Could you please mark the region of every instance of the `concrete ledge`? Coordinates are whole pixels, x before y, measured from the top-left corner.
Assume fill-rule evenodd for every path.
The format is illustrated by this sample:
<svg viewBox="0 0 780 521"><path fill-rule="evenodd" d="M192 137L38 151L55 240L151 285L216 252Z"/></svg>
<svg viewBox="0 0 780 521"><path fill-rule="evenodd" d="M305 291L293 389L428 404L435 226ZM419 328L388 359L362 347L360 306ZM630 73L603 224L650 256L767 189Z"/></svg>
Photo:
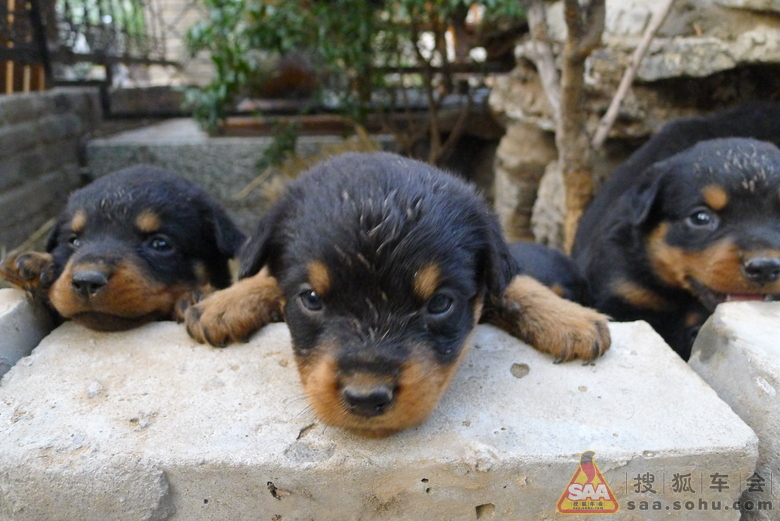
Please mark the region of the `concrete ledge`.
<svg viewBox="0 0 780 521"><path fill-rule="evenodd" d="M742 499L755 505L755 511L745 514L744 521L780 519L780 472L780 400L777 395L780 390L780 303L743 302L720 305L703 327L694 346L689 365L714 388L722 399L755 431L759 438L759 457L756 473L752 478L753 490L746 490ZM777 511L758 510L759 502L768 502ZM750 489L749 484L743 484L743 488Z"/></svg>
<svg viewBox="0 0 780 521"><path fill-rule="evenodd" d="M52 318L45 309L29 300L23 291L5 288L0 290L0 377L6 373L17 361L31 352L45 336L49 334L54 327Z"/></svg>
<svg viewBox="0 0 780 521"><path fill-rule="evenodd" d="M212 137L201 130L192 118L177 118L147 127L120 133L106 138L90 140L87 151L90 168L96 178L117 170L140 163L147 163L171 170L196 183L223 204L242 230L246 232L253 231L261 214L257 210L266 206L262 190L255 190L240 198L235 196L262 173L257 166L266 150L273 142L273 137ZM297 139L296 152L300 157L314 156L324 147L344 143L340 136L302 136ZM388 135L374 137L382 146L389 149L393 148L393 139Z"/></svg>
<svg viewBox="0 0 780 521"><path fill-rule="evenodd" d="M582 451L596 450L596 462L622 507L615 519L737 520L740 514L731 507L740 494L735 482L721 491L710 489L711 475L750 476L758 454L755 434L643 323L611 325L615 347L593 365L551 364L552 360L492 327L479 326L473 347L433 416L422 426L383 440L368 440L319 424L311 415L300 389L285 324L274 324L257 333L249 343L220 350L193 343L179 324L157 323L126 333L96 333L67 322L44 340L32 355L20 361L0 382L0 519L16 520L223 520L228 519L319 520L427 519L436 520L548 520L573 518L555 513L556 505L577 468ZM690 475L692 492L674 491L673 475Z"/></svg>

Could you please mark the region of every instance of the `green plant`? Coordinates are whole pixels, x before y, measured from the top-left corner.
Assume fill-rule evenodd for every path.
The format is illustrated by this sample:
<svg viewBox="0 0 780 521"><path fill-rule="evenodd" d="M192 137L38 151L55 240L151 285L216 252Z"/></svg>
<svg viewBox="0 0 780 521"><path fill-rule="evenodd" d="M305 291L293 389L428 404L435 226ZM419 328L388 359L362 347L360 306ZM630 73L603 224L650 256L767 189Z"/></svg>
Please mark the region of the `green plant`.
<svg viewBox="0 0 780 521"><path fill-rule="evenodd" d="M445 34L449 28L463 28L470 7L477 6L487 13L486 19L523 17L518 0L484 0L469 2L462 0L328 0L203 0L209 12L208 18L192 27L187 37L191 53L208 50L215 67L215 77L206 87L189 91L187 98L197 119L210 131L215 131L224 117L227 108L254 83L262 82L267 72L262 63L290 53L304 53L316 68L320 87L318 103L324 103L364 125L371 116L389 131L405 134L406 148L411 151L422 135L433 139L429 159L436 161L447 149L443 143L436 143L441 137L436 119L443 97L458 90L457 70L447 49ZM426 108L430 118L421 124L412 112L416 108ZM455 62L469 62L467 49L455 56ZM422 93L422 107L415 105L409 94ZM391 117L400 107L408 117L399 119ZM466 85L466 96L473 85Z"/></svg>

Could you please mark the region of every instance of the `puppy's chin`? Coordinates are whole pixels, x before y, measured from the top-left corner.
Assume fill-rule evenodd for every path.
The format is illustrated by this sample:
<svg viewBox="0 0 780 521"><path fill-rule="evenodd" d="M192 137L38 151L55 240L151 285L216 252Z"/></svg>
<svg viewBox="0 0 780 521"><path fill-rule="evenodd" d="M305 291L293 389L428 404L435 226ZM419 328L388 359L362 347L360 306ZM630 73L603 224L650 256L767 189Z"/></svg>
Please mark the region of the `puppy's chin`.
<svg viewBox="0 0 780 521"><path fill-rule="evenodd" d="M126 317L100 312L83 312L70 317L72 321L90 329L106 332L122 331L132 329L153 321L160 320L166 318L163 314L156 312L151 313L138 317Z"/></svg>
<svg viewBox="0 0 780 521"><path fill-rule="evenodd" d="M396 382L393 401L384 413L370 417L354 414L342 399L343 377L339 375L335 359L331 355L296 357L297 364L304 392L314 413L323 423L344 429L351 433L370 438L382 438L422 424L429 416L448 387L470 342L465 344L456 360L452 364L441 365L430 357L421 357L408 360L400 368L399 376Z"/></svg>

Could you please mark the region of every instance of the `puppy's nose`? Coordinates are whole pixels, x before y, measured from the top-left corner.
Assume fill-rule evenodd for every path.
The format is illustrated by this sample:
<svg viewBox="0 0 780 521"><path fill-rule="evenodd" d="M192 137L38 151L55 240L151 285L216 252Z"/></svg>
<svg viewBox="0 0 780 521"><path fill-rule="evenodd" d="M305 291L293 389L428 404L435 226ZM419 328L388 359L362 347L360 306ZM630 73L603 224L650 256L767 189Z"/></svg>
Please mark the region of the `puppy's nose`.
<svg viewBox="0 0 780 521"><path fill-rule="evenodd" d="M742 269L746 277L750 280L758 284L766 284L774 282L780 277L780 259L773 257L756 257L748 260L743 263Z"/></svg>
<svg viewBox="0 0 780 521"><path fill-rule="evenodd" d="M82 297L90 297L94 295L108 283L108 274L102 271L94 270L80 270L74 272L72 276L72 287L77 294Z"/></svg>
<svg viewBox="0 0 780 521"><path fill-rule="evenodd" d="M347 385L342 391L342 399L352 413L366 417L372 417L382 415L388 410L394 399L393 390L387 385L379 385L375 387L365 388L362 386L351 386Z"/></svg>

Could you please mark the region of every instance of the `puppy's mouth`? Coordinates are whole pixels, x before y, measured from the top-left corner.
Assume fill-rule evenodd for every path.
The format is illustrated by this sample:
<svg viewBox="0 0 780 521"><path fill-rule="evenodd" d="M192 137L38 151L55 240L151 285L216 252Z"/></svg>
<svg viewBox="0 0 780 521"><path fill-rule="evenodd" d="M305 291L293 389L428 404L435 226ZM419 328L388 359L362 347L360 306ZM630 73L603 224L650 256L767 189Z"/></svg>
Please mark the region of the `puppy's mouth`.
<svg viewBox="0 0 780 521"><path fill-rule="evenodd" d="M708 287L699 281L693 278L687 278L692 292L697 298L710 312L714 312L715 308L720 304L726 302L751 301L773 301L780 300L780 294L755 292L738 292L728 293L718 292Z"/></svg>
<svg viewBox="0 0 780 521"><path fill-rule="evenodd" d="M132 329L140 326L144 324L164 318L159 312L153 312L137 317L129 317L121 316L109 313L93 311L84 311L76 314L70 317L71 320L81 325L94 330L106 332L122 331Z"/></svg>

